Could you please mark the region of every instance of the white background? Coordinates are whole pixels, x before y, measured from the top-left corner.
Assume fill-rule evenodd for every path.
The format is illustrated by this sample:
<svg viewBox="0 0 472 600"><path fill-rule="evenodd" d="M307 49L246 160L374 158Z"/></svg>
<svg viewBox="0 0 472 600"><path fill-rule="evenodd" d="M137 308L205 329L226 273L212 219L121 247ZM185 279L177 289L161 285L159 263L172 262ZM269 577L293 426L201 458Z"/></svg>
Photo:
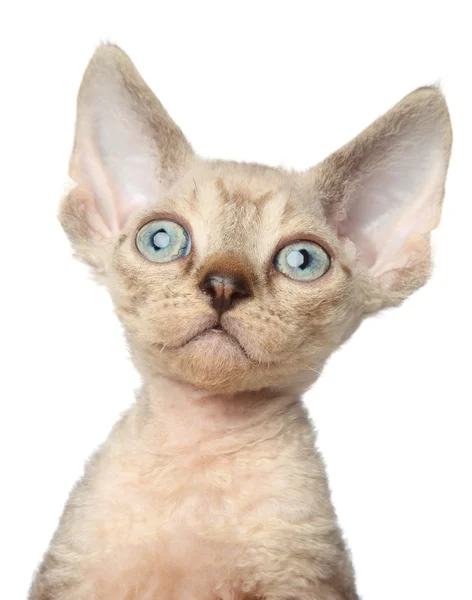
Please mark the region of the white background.
<svg viewBox="0 0 472 600"><path fill-rule="evenodd" d="M127 407L139 382L126 354L119 327L105 291L92 283L85 268L72 260L68 244L56 220L56 209L62 192L72 140L76 93L84 68L96 44L105 38L116 42L126 50L201 155L306 168L343 143L414 88L440 80L450 105L455 139L442 223L434 238L436 269L432 281L403 306L370 320L330 362L323 377L306 398L319 430L319 443L327 463L335 504L353 556L363 600L459 600L471 598L471 403L471 192L470 43L469 21L455 2L345 2L193 2L83 2L11 2L0 14L1 74L0 118L1 180L1 371L1 553L0 597L5 600L24 599L30 578L53 531L70 487L80 474L85 457L98 445L120 412Z"/></svg>

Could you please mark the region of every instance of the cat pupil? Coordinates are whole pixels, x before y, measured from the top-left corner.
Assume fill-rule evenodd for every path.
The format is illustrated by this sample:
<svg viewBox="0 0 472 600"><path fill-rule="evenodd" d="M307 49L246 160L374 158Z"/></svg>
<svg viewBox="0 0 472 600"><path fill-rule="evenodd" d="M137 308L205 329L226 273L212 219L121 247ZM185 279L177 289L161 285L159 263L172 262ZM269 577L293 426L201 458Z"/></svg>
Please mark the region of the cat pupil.
<svg viewBox="0 0 472 600"><path fill-rule="evenodd" d="M300 253L302 255L303 259L303 261L301 265L300 264L300 268L304 270L304 269L308 267L311 261L310 260L310 256L307 250L301 250Z"/></svg>
<svg viewBox="0 0 472 600"><path fill-rule="evenodd" d="M153 242L154 246L158 249L161 249L166 248L169 244L170 240L170 236L169 235L164 229L160 229L153 237Z"/></svg>

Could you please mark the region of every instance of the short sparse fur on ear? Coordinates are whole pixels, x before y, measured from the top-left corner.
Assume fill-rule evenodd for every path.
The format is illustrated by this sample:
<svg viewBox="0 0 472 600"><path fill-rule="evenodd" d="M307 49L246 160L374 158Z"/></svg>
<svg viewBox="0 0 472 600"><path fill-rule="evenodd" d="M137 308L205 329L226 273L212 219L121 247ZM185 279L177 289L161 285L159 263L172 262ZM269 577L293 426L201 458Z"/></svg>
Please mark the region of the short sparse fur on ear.
<svg viewBox="0 0 472 600"><path fill-rule="evenodd" d="M429 236L439 222L452 140L451 127L446 103L439 89L435 87L424 87L411 93L349 143L308 173L313 192L322 203L326 216L341 238L352 242L355 246L359 276L364 277L370 298L370 311L385 305L397 304L428 280L431 265Z"/></svg>
<svg viewBox="0 0 472 600"><path fill-rule="evenodd" d="M64 201L60 215L61 222L71 238L79 257L97 268L99 259L94 255L98 242L118 233L133 212L159 199L187 166L193 155L190 145L154 94L143 80L126 54L115 45L106 44L99 47L92 58L84 75L78 96L75 140L70 162L69 174L78 186Z"/></svg>

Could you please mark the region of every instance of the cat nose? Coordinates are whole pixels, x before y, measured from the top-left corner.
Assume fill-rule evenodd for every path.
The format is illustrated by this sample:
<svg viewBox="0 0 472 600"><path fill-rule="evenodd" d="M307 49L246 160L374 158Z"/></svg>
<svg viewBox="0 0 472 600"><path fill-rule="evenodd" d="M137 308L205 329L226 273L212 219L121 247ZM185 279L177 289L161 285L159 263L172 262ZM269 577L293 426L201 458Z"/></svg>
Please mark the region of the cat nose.
<svg viewBox="0 0 472 600"><path fill-rule="evenodd" d="M206 276L199 285L200 289L211 297L212 304L217 313L219 318L223 313L231 308L235 302L241 299L246 298L252 295L249 283L242 277L231 275L216 274L214 273Z"/></svg>

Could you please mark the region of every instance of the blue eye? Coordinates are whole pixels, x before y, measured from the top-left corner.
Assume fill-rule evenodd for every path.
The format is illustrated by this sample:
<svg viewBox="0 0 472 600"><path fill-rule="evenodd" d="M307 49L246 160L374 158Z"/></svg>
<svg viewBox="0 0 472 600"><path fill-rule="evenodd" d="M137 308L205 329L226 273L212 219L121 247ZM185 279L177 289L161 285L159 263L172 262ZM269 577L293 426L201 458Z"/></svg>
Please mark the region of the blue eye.
<svg viewBox="0 0 472 600"><path fill-rule="evenodd" d="M319 245L313 242L305 241L299 241L290 244L281 249L275 257L274 262L275 268L290 278L295 280L310 281L317 279L326 273L330 266L330 258L327 252Z"/></svg>
<svg viewBox="0 0 472 600"><path fill-rule="evenodd" d="M136 238L136 244L138 249L143 256L153 262L169 262L189 254L191 247L191 240L187 231L180 225L175 222L166 220L157 220L146 224L139 231Z"/></svg>

